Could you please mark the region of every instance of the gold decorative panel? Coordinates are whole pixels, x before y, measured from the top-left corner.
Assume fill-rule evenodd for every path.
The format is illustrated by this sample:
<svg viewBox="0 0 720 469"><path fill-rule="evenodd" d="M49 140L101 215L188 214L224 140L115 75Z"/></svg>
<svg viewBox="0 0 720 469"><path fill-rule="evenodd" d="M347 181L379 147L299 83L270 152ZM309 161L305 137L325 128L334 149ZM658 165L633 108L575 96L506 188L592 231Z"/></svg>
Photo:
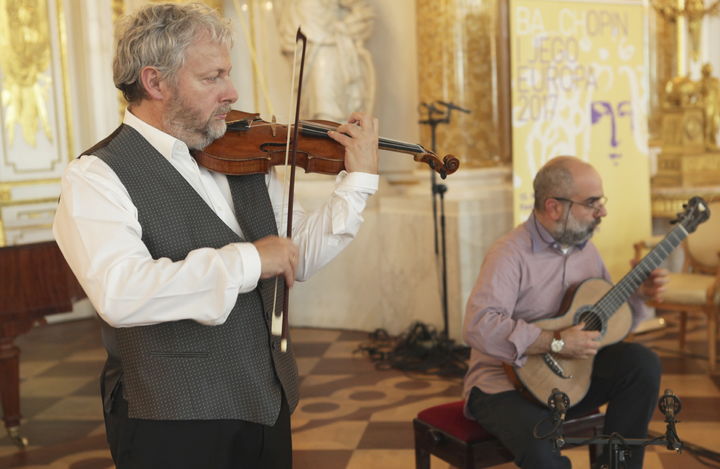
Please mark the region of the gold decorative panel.
<svg viewBox="0 0 720 469"><path fill-rule="evenodd" d="M7 138L8 146L12 148L15 138L16 126L19 126L25 140L31 147L36 147L36 134L40 126L48 140L52 141L52 133L49 125L47 107L48 89L52 79L43 73L48 70L51 54L49 38L50 31L47 14L40 14L41 0L30 1L10 0L0 0L0 67L3 71L2 105L4 117L4 132Z"/></svg>
<svg viewBox="0 0 720 469"><path fill-rule="evenodd" d="M59 193L59 179L67 162L73 156L72 129L68 107L68 87L67 58L63 4L61 0L0 0L0 246L49 239L51 215ZM45 215L36 217L39 209Z"/></svg>
<svg viewBox="0 0 720 469"><path fill-rule="evenodd" d="M156 4L163 3L175 3L179 4L184 3L198 2L203 3L220 12L223 12L223 0L112 0L113 13L116 19L123 14L130 13L142 5L156 3Z"/></svg>
<svg viewBox="0 0 720 469"><path fill-rule="evenodd" d="M677 38L678 32L677 23L668 21L654 9L650 9L649 26L649 73L650 87L649 134L651 142L660 140L662 133L662 104L664 100L664 91L666 83L678 75L677 44Z"/></svg>
<svg viewBox="0 0 720 469"><path fill-rule="evenodd" d="M503 132L499 125L501 110L498 104L498 53L497 40L499 29L499 0L417 0L418 61L420 103L432 104L439 101L449 102L470 110L470 114L453 112L449 123L437 126L437 153L452 153L460 159L462 167L478 167L509 163L510 154L501 154L501 140ZM421 137L426 148L431 148L431 135L429 126L423 126Z"/></svg>

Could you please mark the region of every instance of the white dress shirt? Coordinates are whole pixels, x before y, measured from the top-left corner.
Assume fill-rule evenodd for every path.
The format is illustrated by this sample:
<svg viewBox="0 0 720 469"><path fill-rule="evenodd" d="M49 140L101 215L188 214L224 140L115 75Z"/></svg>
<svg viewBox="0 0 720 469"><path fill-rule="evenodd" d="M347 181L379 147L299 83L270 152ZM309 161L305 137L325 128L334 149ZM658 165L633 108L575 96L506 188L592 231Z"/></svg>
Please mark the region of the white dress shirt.
<svg viewBox="0 0 720 469"><path fill-rule="evenodd" d="M153 259L142 241L142 229L138 221L137 210L116 174L101 160L93 155L86 155L69 163L62 179L60 200L53 225L53 233L63 254L98 313L107 323L115 327L127 327L190 319L206 325L223 324L235 304L238 294L249 292L256 288L261 272L260 258L257 249L249 242L232 243L219 249L203 248L191 251L184 260L173 262L167 258ZM300 252L296 278L301 281L308 278L331 260L353 240L363 220L361 214L368 198L378 188L378 175L342 172L337 178L335 190L323 206L311 213L306 213L296 201L293 212L293 240ZM236 217L226 175L200 168L184 143L148 124L126 110L124 123L137 131L171 163L222 220L243 239ZM281 237L287 211L282 210L284 192L282 181L273 169L265 178Z"/></svg>

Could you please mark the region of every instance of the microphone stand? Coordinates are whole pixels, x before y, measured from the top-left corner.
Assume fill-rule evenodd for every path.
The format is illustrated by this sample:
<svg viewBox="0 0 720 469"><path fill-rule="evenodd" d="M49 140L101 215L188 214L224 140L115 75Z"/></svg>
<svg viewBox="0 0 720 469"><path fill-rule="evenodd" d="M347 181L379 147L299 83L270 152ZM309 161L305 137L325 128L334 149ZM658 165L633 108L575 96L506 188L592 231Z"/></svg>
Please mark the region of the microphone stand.
<svg viewBox="0 0 720 469"><path fill-rule="evenodd" d="M382 353L378 360L384 361L387 366L407 371L426 372L440 376L448 376L459 377L464 376L467 370L467 362L469 347L455 345L453 340L449 339L448 326L448 298L447 275L446 234L444 195L447 191L447 186L437 183L435 171L430 171L431 180L436 268L438 270L438 257L442 255L442 305L444 326L443 331L436 334L434 328L429 328L419 321L412 324L408 333L401 337L390 352ZM467 113L470 111L448 102L436 101L430 104L420 103L420 110L427 113L427 117L418 123L431 126L432 151L436 153L436 129L438 125L449 123L452 111L456 110ZM438 195L440 199L440 237L438 233ZM374 348L360 346L371 353L377 353Z"/></svg>
<svg viewBox="0 0 720 469"><path fill-rule="evenodd" d="M436 258L441 254L441 280L442 288L443 338L448 339L448 310L447 277L446 236L446 230L444 200L444 195L448 189L446 185L437 182L435 171L430 170L434 237L434 250ZM431 151L437 154L436 143L436 129L439 124L450 124L452 110L457 110L466 113L471 112L450 102L436 101L430 104L421 103L419 108L427 110L427 118L420 120L418 124L429 125L431 132ZM440 200L440 238L438 235L437 196ZM444 111L435 106L443 106ZM439 252L439 237L441 250Z"/></svg>
<svg viewBox="0 0 720 469"><path fill-rule="evenodd" d="M467 370L467 360L469 356L469 347L455 345L453 340L449 339L448 324L448 306L446 232L444 195L447 191L447 185L437 183L435 171L431 170L432 211L434 232L434 243L436 266L438 271L438 256L442 258L441 277L442 287L441 296L443 320L443 330L436 335L434 330L417 321L411 325L410 331L395 344L390 352L380 352L379 360L384 361L387 366L407 371L431 373L440 376L463 377ZM420 103L419 113L427 115L417 123L430 126L431 134L431 151L437 154L436 141L436 130L439 125L450 123L452 111L471 112L449 102L435 101L431 103ZM438 206L437 197L440 197L440 236L438 232ZM374 347L360 347L373 354L378 353ZM385 332L380 330L375 332Z"/></svg>

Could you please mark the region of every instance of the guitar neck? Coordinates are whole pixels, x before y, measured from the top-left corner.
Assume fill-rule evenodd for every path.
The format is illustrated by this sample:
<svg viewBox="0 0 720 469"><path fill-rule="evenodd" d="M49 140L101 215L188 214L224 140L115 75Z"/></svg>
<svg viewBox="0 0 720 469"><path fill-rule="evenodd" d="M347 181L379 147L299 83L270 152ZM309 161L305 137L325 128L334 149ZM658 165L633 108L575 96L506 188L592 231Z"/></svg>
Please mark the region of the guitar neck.
<svg viewBox="0 0 720 469"><path fill-rule="evenodd" d="M679 224L656 246L629 272L595 304L594 312L607 318L613 314L638 288L651 272L659 266L670 254L688 235L688 233L681 223Z"/></svg>

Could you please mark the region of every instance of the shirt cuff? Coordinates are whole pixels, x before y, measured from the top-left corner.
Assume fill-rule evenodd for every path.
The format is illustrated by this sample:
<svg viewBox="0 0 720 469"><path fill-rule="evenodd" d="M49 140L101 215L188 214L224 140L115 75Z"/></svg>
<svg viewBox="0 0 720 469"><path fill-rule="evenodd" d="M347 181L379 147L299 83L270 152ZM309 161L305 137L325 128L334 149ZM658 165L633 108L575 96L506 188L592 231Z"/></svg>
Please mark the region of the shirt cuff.
<svg viewBox="0 0 720 469"><path fill-rule="evenodd" d="M517 366L523 366L527 360L526 350L538 339L543 330L537 326L518 319L515 328L509 337L509 341L514 345L516 352L515 358L513 364Z"/></svg>
<svg viewBox="0 0 720 469"><path fill-rule="evenodd" d="M379 182L379 176L380 175L362 172L351 172L351 173L344 171L338 174L337 183L338 183L337 190L354 191L361 191L369 194L373 194L378 190Z"/></svg>
<svg viewBox="0 0 720 469"><path fill-rule="evenodd" d="M228 267L232 273L233 277L238 279L238 284L239 294L250 292L256 288L261 274L261 262L259 254L256 247L252 243L246 242L229 244L229 246L237 256L233 263L234 265Z"/></svg>

